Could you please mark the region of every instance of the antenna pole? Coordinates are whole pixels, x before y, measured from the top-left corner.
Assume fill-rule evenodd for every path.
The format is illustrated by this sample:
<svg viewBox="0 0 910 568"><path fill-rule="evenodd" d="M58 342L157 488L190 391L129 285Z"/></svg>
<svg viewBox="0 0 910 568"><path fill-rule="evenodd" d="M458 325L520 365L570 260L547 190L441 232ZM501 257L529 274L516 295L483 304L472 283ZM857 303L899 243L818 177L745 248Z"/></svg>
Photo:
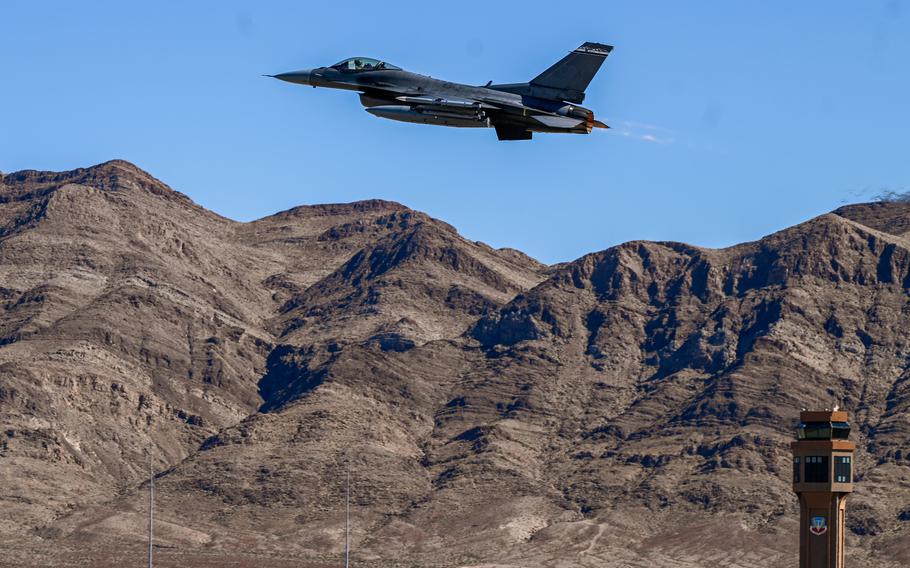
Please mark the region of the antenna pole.
<svg viewBox="0 0 910 568"><path fill-rule="evenodd" d="M150 445L149 454L149 506L148 529L148 568L153 568L154 516L154 477L152 457L152 449Z"/></svg>
<svg viewBox="0 0 910 568"><path fill-rule="evenodd" d="M345 568L349 568L350 552L350 469L347 470L346 485L346 506L345 529Z"/></svg>

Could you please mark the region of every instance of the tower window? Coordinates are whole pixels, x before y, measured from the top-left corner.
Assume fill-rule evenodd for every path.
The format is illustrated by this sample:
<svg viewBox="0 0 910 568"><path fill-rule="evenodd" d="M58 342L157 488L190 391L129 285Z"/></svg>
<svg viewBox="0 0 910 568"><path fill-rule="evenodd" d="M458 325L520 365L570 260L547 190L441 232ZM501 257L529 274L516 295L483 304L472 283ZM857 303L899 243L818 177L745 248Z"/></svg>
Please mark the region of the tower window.
<svg viewBox="0 0 910 568"><path fill-rule="evenodd" d="M800 457L793 457L793 483L800 483Z"/></svg>
<svg viewBox="0 0 910 568"><path fill-rule="evenodd" d="M835 456L834 460L835 469L834 474L835 478L835 482L842 483L852 483L852 478L851 465L852 460L850 456Z"/></svg>
<svg viewBox="0 0 910 568"><path fill-rule="evenodd" d="M829 479L828 464L828 456L807 456L805 459L805 483L827 483Z"/></svg>

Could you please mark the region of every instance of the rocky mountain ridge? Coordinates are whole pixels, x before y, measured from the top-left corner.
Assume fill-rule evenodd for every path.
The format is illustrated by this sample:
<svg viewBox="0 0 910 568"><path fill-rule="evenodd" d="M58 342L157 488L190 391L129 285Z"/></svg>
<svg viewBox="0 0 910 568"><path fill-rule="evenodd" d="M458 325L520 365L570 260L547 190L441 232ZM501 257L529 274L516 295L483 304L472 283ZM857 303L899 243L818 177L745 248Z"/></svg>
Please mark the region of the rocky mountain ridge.
<svg viewBox="0 0 910 568"><path fill-rule="evenodd" d="M159 491L160 542L181 554L255 554L258 566L336 555L341 541L341 496L347 471L352 477L355 549L361 562L411 561L419 565L626 566L778 565L794 560L796 502L789 487L789 438L799 408L841 402L854 416L858 481L849 516L853 560L880 567L910 562L906 524L910 517L910 390L910 206L896 202L852 205L750 243L715 251L678 243L630 242L550 268L518 252L466 241L451 226L392 202L301 207L244 224L208 212L129 163L116 161L72 173L19 172L0 179L0 285L4 300L0 344L0 472L6 488L0 532L18 540L4 546L11 554L42 559L43 547L116 565L114 551L142 540L145 449L154 447Z"/></svg>

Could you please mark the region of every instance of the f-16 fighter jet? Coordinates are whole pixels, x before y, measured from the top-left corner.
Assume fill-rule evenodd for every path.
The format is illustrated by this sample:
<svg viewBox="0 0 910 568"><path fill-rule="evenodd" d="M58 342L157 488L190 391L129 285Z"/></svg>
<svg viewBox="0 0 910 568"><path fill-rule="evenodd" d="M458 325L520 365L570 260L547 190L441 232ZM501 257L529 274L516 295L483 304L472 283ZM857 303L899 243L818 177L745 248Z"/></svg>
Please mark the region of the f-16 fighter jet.
<svg viewBox="0 0 910 568"><path fill-rule="evenodd" d="M530 140L535 132L588 134L594 127L609 128L595 119L593 111L580 106L585 97L585 90L605 59L612 50L612 46L589 42L582 45L528 83L468 85L444 81L406 71L389 63L365 57L353 57L330 66L283 73L271 77L297 84L358 91L365 110L378 117L407 122L455 127L494 127L499 140Z"/></svg>

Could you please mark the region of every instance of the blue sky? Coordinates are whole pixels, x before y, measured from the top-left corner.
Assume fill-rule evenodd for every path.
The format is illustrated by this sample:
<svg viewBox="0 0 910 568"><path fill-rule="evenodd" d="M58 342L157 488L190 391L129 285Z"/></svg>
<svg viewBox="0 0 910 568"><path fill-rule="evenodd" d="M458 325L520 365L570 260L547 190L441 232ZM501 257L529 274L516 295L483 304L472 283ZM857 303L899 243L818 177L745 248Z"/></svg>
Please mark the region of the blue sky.
<svg viewBox="0 0 910 568"><path fill-rule="evenodd" d="M69 169L117 158L130 160L210 209L233 219L250 220L297 205L379 198L395 200L452 223L468 238L521 249L546 262L563 261L631 239L674 240L715 247L754 239L850 202L868 200L883 190L907 191L910 181L910 2L897 0L837 1L549 2L399 2L49 2L4 1L0 39L0 170ZM421 73L473 84L526 81L586 40L617 46L589 88L585 104L615 129L586 136L537 135L533 142L497 142L493 130L441 128L384 121L363 111L354 93L301 87L259 75L329 64L351 55L373 56Z"/></svg>

